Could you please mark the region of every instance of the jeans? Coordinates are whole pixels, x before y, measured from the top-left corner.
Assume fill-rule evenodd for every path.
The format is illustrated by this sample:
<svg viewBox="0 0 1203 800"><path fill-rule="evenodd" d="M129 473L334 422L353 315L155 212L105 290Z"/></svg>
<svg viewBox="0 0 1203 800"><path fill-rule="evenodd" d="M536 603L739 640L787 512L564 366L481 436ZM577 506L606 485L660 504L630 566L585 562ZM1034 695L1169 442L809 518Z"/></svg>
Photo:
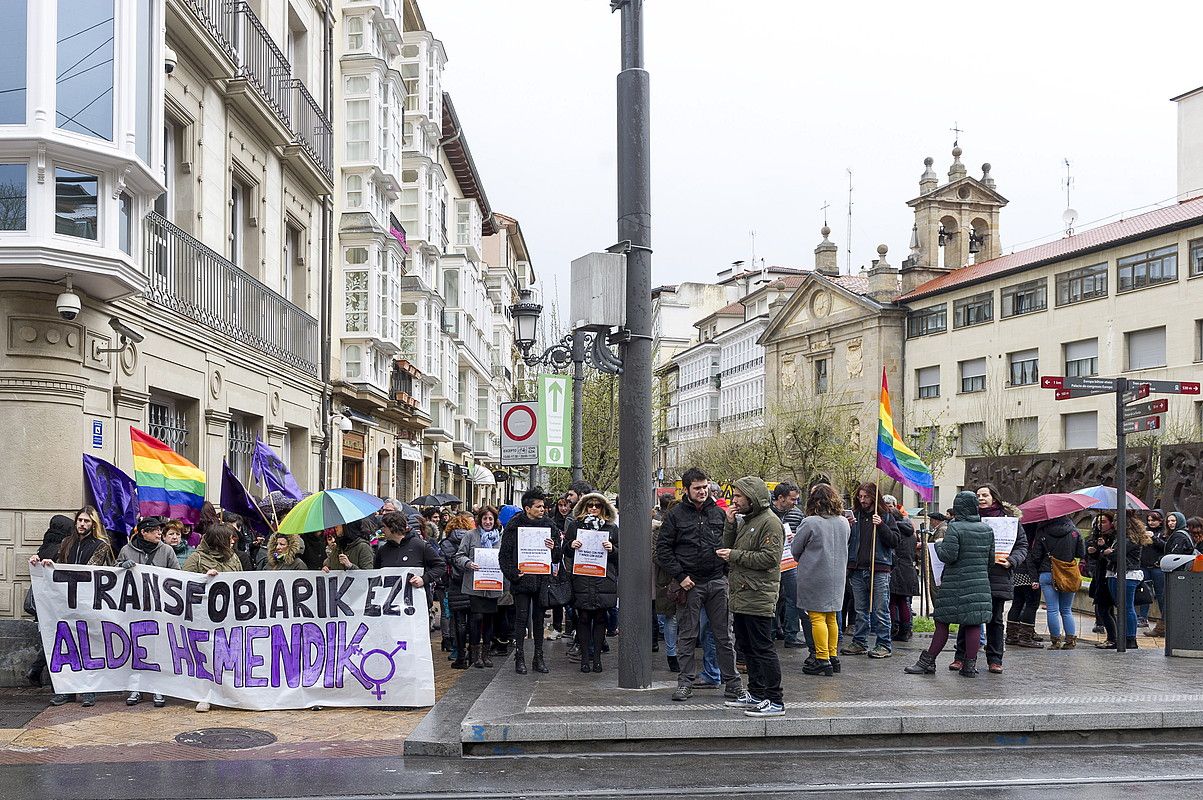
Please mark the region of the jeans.
<svg viewBox="0 0 1203 800"><path fill-rule="evenodd" d="M1134 596L1140 581L1133 579L1125 579L1126 590L1125 597L1127 626L1125 636L1128 640L1136 637L1137 627L1137 619L1134 604ZM1117 579L1113 577L1108 577L1107 582L1113 598L1117 598ZM1117 614L1120 610L1116 605Z"/></svg>
<svg viewBox="0 0 1203 800"><path fill-rule="evenodd" d="M801 622L799 611L796 602L796 569L781 573L780 584L780 590L776 609L777 613L772 620L774 637L778 634L786 641L792 644L800 644Z"/></svg>
<svg viewBox="0 0 1203 800"><path fill-rule="evenodd" d="M709 628L715 642L716 656L720 673L720 681L728 690L739 691L742 686L742 680L735 667L735 656L729 609L729 585L726 576L695 584L686 594L686 604L677 611L678 633L677 648L681 670L678 676L678 687L690 687L694 682L697 674L696 653L703 609L712 623Z"/></svg>
<svg viewBox="0 0 1203 800"><path fill-rule="evenodd" d="M1143 569L1145 579L1151 581L1160 616L1164 622L1165 615L1164 607L1165 587L1165 576L1161 568L1153 567ZM1147 604L1137 607L1138 618L1147 622L1151 607Z"/></svg>
<svg viewBox="0 0 1203 800"><path fill-rule="evenodd" d="M856 614L856 624L853 636L853 642L869 648L868 638L871 631L876 636L876 644L892 652L890 612L889 608L889 593L890 573L888 569L876 571L873 580L872 615L870 615L869 579L870 569L858 569L851 573L850 580L855 600Z"/></svg>
<svg viewBox="0 0 1203 800"><path fill-rule="evenodd" d="M1072 605L1075 592L1057 590L1053 584L1053 577L1051 572L1042 572L1039 577L1039 581L1047 609L1046 615L1050 636L1059 638L1063 635L1076 636L1076 628Z"/></svg>
<svg viewBox="0 0 1203 800"><path fill-rule="evenodd" d="M773 646L772 629L772 617L758 616L735 613L733 623L734 634L747 663L748 693L760 700L766 699L778 704L783 704L780 664L777 653Z"/></svg>
<svg viewBox="0 0 1203 800"><path fill-rule="evenodd" d="M666 657L677 657L677 651L678 625L676 615L656 614L656 620L665 644Z"/></svg>
<svg viewBox="0 0 1203 800"><path fill-rule="evenodd" d="M717 659L717 649L714 635L711 630L705 608L702 607L699 622L699 638L703 653L702 666L699 676L709 683L719 684L723 682Z"/></svg>

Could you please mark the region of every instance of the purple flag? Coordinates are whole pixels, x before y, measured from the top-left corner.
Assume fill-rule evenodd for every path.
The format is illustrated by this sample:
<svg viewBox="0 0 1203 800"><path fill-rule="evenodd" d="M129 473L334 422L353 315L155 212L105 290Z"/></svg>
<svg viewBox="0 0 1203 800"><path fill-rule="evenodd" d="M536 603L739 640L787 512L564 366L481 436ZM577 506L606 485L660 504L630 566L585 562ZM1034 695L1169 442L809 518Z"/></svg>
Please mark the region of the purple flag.
<svg viewBox="0 0 1203 800"><path fill-rule="evenodd" d="M137 487L134 480L114 465L102 459L83 454L84 472L93 501L105 529L112 534L112 545L115 552L122 547L138 521Z"/></svg>
<svg viewBox="0 0 1203 800"><path fill-rule="evenodd" d="M271 531L266 521L256 505L254 500L229 467L227 463L223 461L222 483L220 497L220 503L223 510L241 515L248 529L268 536Z"/></svg>
<svg viewBox="0 0 1203 800"><path fill-rule="evenodd" d="M299 486L284 463L270 446L257 437L252 457L251 476L255 483L263 486L266 494L277 491L294 500L301 500L303 496Z"/></svg>

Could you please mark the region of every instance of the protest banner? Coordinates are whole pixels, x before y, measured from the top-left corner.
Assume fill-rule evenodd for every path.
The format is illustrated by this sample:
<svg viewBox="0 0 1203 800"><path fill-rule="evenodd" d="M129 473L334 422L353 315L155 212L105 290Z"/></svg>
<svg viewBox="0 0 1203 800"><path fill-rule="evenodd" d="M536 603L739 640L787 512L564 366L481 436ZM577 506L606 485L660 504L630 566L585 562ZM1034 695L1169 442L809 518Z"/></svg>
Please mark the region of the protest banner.
<svg viewBox="0 0 1203 800"><path fill-rule="evenodd" d="M472 561L478 566L477 570L473 571L473 589L477 591L503 591L505 587L503 574L499 566L499 550L495 548L487 548L479 547L473 549Z"/></svg>
<svg viewBox="0 0 1203 800"><path fill-rule="evenodd" d="M519 526L517 530L517 556L519 573L527 575L552 575L551 562L551 551L544 542L551 537L552 530L545 527Z"/></svg>
<svg viewBox="0 0 1203 800"><path fill-rule="evenodd" d="M936 551L936 543L928 543L929 562L931 571L932 580L935 586L940 586L945 565L939 557Z"/></svg>
<svg viewBox="0 0 1203 800"><path fill-rule="evenodd" d="M577 540L581 542L582 546L574 551L572 575L577 575L595 577L606 577L608 560L609 553L603 548L603 542L610 540L608 532L583 529L577 529L576 536Z"/></svg>
<svg viewBox="0 0 1203 800"><path fill-rule="evenodd" d="M794 533L789 523L783 524L784 538L783 550L780 563L780 570L782 573L790 571L797 568L797 562L793 556L791 551L791 547L794 537Z"/></svg>
<svg viewBox="0 0 1203 800"><path fill-rule="evenodd" d="M411 587L407 576L421 572L407 569L362 570L325 574L314 571L233 572L212 576L140 565L129 569L60 565L51 569L39 566L29 568L39 614L39 629L56 693L143 691L227 707L257 710L305 708L313 706L431 706L435 699L425 591Z"/></svg>
<svg viewBox="0 0 1203 800"><path fill-rule="evenodd" d="M981 521L986 524L993 530L994 538L994 548L996 556L1009 556L1015 544L1017 538L1019 518L1013 517L981 517Z"/></svg>

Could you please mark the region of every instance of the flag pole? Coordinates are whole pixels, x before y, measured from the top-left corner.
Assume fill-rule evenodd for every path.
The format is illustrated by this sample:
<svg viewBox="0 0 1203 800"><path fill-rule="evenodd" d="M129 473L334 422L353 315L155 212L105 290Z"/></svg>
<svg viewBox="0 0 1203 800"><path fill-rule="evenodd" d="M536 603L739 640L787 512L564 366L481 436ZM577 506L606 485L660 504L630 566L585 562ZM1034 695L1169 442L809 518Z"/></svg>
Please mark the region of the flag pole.
<svg viewBox="0 0 1203 800"><path fill-rule="evenodd" d="M870 618L869 624L872 625L872 616L874 611L876 550L877 523L873 524L871 539L870 562L869 599L868 614ZM877 516L880 506L880 471L878 467L875 479L875 494L873 500L873 514Z"/></svg>

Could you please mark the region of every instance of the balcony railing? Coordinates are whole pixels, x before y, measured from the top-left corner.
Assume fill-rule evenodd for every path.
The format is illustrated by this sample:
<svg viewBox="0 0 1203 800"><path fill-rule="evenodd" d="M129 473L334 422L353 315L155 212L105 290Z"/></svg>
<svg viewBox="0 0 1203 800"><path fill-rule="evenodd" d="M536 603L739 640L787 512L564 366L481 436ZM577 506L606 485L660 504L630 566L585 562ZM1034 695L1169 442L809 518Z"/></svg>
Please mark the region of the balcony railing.
<svg viewBox="0 0 1203 800"><path fill-rule="evenodd" d="M301 79L292 79L291 84L295 96L292 108L292 130L300 139L302 145L327 176L332 176L332 151L333 145L332 126Z"/></svg>
<svg viewBox="0 0 1203 800"><path fill-rule="evenodd" d="M266 29L245 0L239 0L235 4L238 59L241 77L247 78L281 120L292 129L290 112L291 106L291 69L288 59L272 39Z"/></svg>
<svg viewBox="0 0 1203 800"><path fill-rule="evenodd" d="M232 0L184 0L186 4L205 27L218 45L233 61L237 62L235 17L232 13Z"/></svg>
<svg viewBox="0 0 1203 800"><path fill-rule="evenodd" d="M180 314L208 328L255 347L313 376L318 376L318 323L316 319L156 213L150 212L145 219L146 249L145 261L149 282L147 297L151 302Z"/></svg>

